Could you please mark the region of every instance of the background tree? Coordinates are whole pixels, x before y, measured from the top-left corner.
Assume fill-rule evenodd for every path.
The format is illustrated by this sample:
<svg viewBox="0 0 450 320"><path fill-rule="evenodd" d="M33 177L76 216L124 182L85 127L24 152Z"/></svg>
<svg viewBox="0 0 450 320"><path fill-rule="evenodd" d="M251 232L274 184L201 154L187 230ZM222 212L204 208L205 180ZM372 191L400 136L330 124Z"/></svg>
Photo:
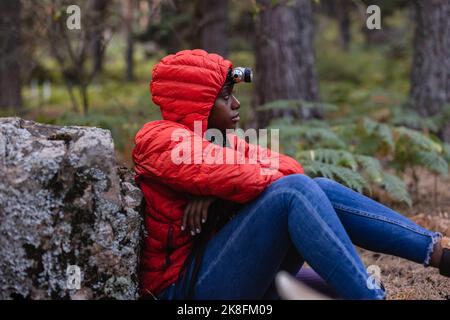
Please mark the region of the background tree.
<svg viewBox="0 0 450 320"><path fill-rule="evenodd" d="M217 53L225 57L228 55L228 26L229 4L229 0L196 0L195 9L194 24L196 24L196 32L194 32L199 40L196 47L200 47L209 52Z"/></svg>
<svg viewBox="0 0 450 320"><path fill-rule="evenodd" d="M21 7L20 1L14 0L2 0L0 3L0 85L0 108L9 108L11 107L16 109L22 107L20 68L20 54L21 50L20 45L20 29L21 25L20 21Z"/></svg>
<svg viewBox="0 0 450 320"><path fill-rule="evenodd" d="M407 0L362 0L353 2L358 9L359 15L363 21L361 29L362 33L365 37L366 45L371 46L380 45L384 45L390 41L394 46L397 40L398 42L395 28L385 22L389 19L388 18L393 16L395 13L404 8L409 8L411 5L411 1ZM377 29L371 30L367 28L365 22L368 16L366 10L369 5L376 5L380 7L381 11L381 19L382 29L378 30ZM348 0L340 0L344 2ZM404 34L399 35L404 37Z"/></svg>
<svg viewBox="0 0 450 320"><path fill-rule="evenodd" d="M256 5L257 14L256 19L256 48L255 55L256 59L255 90L254 108L276 100L301 100L309 102L315 102L319 100L318 80L315 67L314 44L314 29L312 5L310 0L281 1L257 0ZM257 113L257 127L265 126L272 117L295 117L295 113L290 109L286 109L266 111ZM308 108L300 106L301 112L301 117L305 119L320 116L321 112L319 107Z"/></svg>
<svg viewBox="0 0 450 320"><path fill-rule="evenodd" d="M352 0L324 0L319 2L319 6L320 12L325 14L328 16L337 20L339 31L339 41L340 45L344 50L348 50L351 39L351 30L350 32L351 22L350 15L352 10L354 9L354 4Z"/></svg>
<svg viewBox="0 0 450 320"><path fill-rule="evenodd" d="M411 76L410 96L413 107L423 116L431 116L442 112L444 108L450 103L450 21L448 18L450 15L450 2L443 0L414 0L416 26L415 31L413 61ZM444 117L446 123L442 123L440 135L445 141L450 142L450 121Z"/></svg>
<svg viewBox="0 0 450 320"><path fill-rule="evenodd" d="M180 0L167 0L165 1L155 0L151 1L150 22L147 29L139 34L135 37L141 42L152 42L160 48L169 53L174 53L183 49L189 49L200 45L200 39L197 33L197 23L193 22L193 18L195 14L195 2Z"/></svg>
<svg viewBox="0 0 450 320"><path fill-rule="evenodd" d="M87 115L89 108L89 103L88 88L92 81L96 73L96 68L89 68L90 58L89 50L98 39L100 37L99 30L103 30L105 26L99 26L100 22L97 19L97 12L89 10L88 3L84 2L80 4L82 16L81 21L81 29L69 30L66 24L68 16L66 9L71 3L65 0L53 0L46 2L39 2L34 6L34 10L40 11L44 21L44 27L47 32L49 42L50 52L55 59L60 70L70 97L72 104L73 112L79 112L79 103L75 93L75 89L78 91L81 102L83 113ZM104 41L104 47L107 41Z"/></svg>
<svg viewBox="0 0 450 320"><path fill-rule="evenodd" d="M94 27L98 28L97 29L93 36L91 48L92 55L93 61L93 71L94 75L102 71L103 65L103 59L105 48L105 41L104 37L105 21L107 13L107 7L109 2L106 0L89 0L89 9L91 12L93 20L98 22Z"/></svg>
<svg viewBox="0 0 450 320"><path fill-rule="evenodd" d="M126 65L125 78L128 81L132 81L134 78L134 66L133 62L134 46L133 22L134 18L134 12L135 0L127 0L123 2L123 20L124 32L126 41L125 58Z"/></svg>

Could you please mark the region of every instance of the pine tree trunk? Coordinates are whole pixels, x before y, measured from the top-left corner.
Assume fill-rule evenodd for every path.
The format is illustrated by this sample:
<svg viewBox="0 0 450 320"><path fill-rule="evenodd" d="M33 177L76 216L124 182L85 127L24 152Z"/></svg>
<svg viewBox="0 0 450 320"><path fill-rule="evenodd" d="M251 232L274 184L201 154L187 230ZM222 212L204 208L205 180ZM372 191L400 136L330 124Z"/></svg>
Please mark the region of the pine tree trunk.
<svg viewBox="0 0 450 320"><path fill-rule="evenodd" d="M124 29L126 41L126 45L125 58L126 66L125 77L127 81L132 81L134 78L134 66L133 62L134 50L134 42L133 27L132 29L134 15L133 14L134 4L134 0L126 0L124 3Z"/></svg>
<svg viewBox="0 0 450 320"><path fill-rule="evenodd" d="M415 109L423 116L430 116L440 112L445 105L450 103L450 21L448 17L450 16L450 2L443 0L415 0L414 3L416 11L415 16L417 22L415 31L413 63L411 77L411 86L410 93L411 101ZM440 135L445 141L450 142L450 122L442 128Z"/></svg>
<svg viewBox="0 0 450 320"><path fill-rule="evenodd" d="M254 110L259 106L272 101L283 99L295 100L299 99L310 102L319 101L318 81L315 67L314 44L314 25L312 15L312 5L310 0L301 0L289 1L281 0L275 3L269 0L258 0L259 13L256 25L256 66L255 79L256 95L253 102ZM279 110L281 111L261 112L256 114L257 122L256 127L265 127L272 117L295 117L295 112L288 110ZM319 108L308 110L302 107L301 118L309 118L321 115Z"/></svg>
<svg viewBox="0 0 450 320"><path fill-rule="evenodd" d="M199 18L199 32L201 40L201 47L205 50L212 53L216 53L224 57L228 56L228 0L200 0L196 2L197 15Z"/></svg>
<svg viewBox="0 0 450 320"><path fill-rule="evenodd" d="M21 5L20 1L14 0L2 0L0 3L0 108L19 108L22 106L20 69L19 59L20 55L20 19Z"/></svg>
<svg viewBox="0 0 450 320"><path fill-rule="evenodd" d="M108 4L108 0L90 0L89 6L93 20L95 21L95 26L91 26L95 29L91 45L91 52L93 60L93 74L96 75L102 71L103 67L103 59L105 46L103 33L105 28L105 21L106 9Z"/></svg>
<svg viewBox="0 0 450 320"><path fill-rule="evenodd" d="M350 17L351 3L347 0L340 0L337 4L336 8L337 10L337 17L339 26L340 36L340 42L342 49L348 51L351 38L350 29L351 24L350 23Z"/></svg>

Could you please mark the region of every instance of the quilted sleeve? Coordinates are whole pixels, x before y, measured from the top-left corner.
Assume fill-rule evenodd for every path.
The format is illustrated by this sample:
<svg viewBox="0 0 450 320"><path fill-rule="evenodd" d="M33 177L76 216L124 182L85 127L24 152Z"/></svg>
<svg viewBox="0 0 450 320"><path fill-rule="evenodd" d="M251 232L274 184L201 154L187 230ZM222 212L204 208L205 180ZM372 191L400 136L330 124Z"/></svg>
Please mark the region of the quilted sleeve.
<svg viewBox="0 0 450 320"><path fill-rule="evenodd" d="M245 203L257 197L269 184L283 176L281 172L277 170L268 171L259 164L240 163L229 159L237 159L243 156L235 150L221 147L206 140L189 130L169 125L145 126L136 136L133 154L133 160L135 164L135 170L138 176L150 177L175 189L193 194L204 196L208 195L240 203Z"/></svg>
<svg viewBox="0 0 450 320"><path fill-rule="evenodd" d="M233 134L234 140L233 148L237 151L242 152L246 158L251 158L256 159L257 163L261 166L266 168L270 168L280 171L283 175L298 174L304 174L303 168L299 162L291 157L260 146L255 144L249 144L244 140Z"/></svg>

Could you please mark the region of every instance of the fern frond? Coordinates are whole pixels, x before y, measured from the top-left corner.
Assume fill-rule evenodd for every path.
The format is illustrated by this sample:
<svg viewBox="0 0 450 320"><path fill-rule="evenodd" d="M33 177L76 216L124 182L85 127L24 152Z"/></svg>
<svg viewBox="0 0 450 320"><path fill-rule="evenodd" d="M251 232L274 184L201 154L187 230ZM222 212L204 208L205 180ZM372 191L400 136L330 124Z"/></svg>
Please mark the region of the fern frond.
<svg viewBox="0 0 450 320"><path fill-rule="evenodd" d="M377 136L378 136L383 140L381 141L385 142L392 150L395 146L394 140L391 129L388 125L384 124L379 124L378 127Z"/></svg>
<svg viewBox="0 0 450 320"><path fill-rule="evenodd" d="M382 182L381 184L387 192L389 196L398 201L406 203L410 208L412 205L412 201L410 196L404 183L401 179L394 175L384 172L382 176Z"/></svg>
<svg viewBox="0 0 450 320"><path fill-rule="evenodd" d="M341 149L345 148L346 145L344 141L337 136L330 128L324 127L313 127L298 125L293 125L282 128L280 131L280 135L281 139L291 141L290 138L293 138L298 141L300 140L304 147L323 147Z"/></svg>
<svg viewBox="0 0 450 320"><path fill-rule="evenodd" d="M301 162L306 174L313 176L320 176L335 180L355 190L360 193L366 188L370 189L369 185L363 177L359 173L348 168L336 166L336 165L324 163L316 161L304 160Z"/></svg>
<svg viewBox="0 0 450 320"><path fill-rule="evenodd" d="M386 124L377 122L369 118L365 117L362 122L362 124L360 128L362 132L354 132L357 134L363 135L363 138L368 141L364 142L373 141L373 144L380 146L384 144L388 146L389 150L395 150L395 144L392 130L390 126Z"/></svg>
<svg viewBox="0 0 450 320"><path fill-rule="evenodd" d="M256 108L257 112L262 111L281 110L288 110L297 111L300 106L301 102L300 100L296 100L290 99L292 100L277 100L269 102L266 103Z"/></svg>
<svg viewBox="0 0 450 320"><path fill-rule="evenodd" d="M382 182L382 178L383 170L380 163L378 159L369 156L361 155L354 155L355 158L361 168L371 181L372 181L377 184L379 184Z"/></svg>
<svg viewBox="0 0 450 320"><path fill-rule="evenodd" d="M298 152L297 158L302 159L310 157L312 161L316 161L324 163L331 164L338 166L347 167L353 170L357 170L358 166L356 161L354 155L349 152L344 150L327 149L318 149L302 151Z"/></svg>
<svg viewBox="0 0 450 320"><path fill-rule="evenodd" d="M395 126L405 126L409 128L422 129L427 129L436 133L439 129L439 122L437 116L431 117L425 117L419 114L418 112L411 108L405 107L402 107L393 109L393 115L390 122L392 124Z"/></svg>
<svg viewBox="0 0 450 320"><path fill-rule="evenodd" d="M446 143L443 143L442 148L443 148L442 151L442 157L448 162L446 163L450 163L450 144Z"/></svg>
<svg viewBox="0 0 450 320"><path fill-rule="evenodd" d="M377 122L369 118L365 117L363 120L362 124L363 128L367 135L371 135L376 131L378 124Z"/></svg>
<svg viewBox="0 0 450 320"><path fill-rule="evenodd" d="M416 155L417 163L421 165L427 169L435 173L447 176L448 174L448 164L446 160L441 156L435 152L429 151L418 151Z"/></svg>
<svg viewBox="0 0 450 320"><path fill-rule="evenodd" d="M415 146L421 149L426 150L434 150L440 152L442 151L442 147L437 143L433 141L433 140L422 133L421 132L404 127L396 127L393 131L402 138L406 139L406 140L411 147Z"/></svg>

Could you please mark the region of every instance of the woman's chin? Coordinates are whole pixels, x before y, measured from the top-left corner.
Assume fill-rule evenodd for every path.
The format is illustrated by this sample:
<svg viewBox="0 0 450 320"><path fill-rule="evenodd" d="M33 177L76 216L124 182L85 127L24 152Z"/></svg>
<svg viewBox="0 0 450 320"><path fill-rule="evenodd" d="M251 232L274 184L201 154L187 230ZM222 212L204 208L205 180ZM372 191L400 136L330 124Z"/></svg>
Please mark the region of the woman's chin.
<svg viewBox="0 0 450 320"><path fill-rule="evenodd" d="M229 127L229 129L235 130L238 126L238 122L233 122Z"/></svg>

